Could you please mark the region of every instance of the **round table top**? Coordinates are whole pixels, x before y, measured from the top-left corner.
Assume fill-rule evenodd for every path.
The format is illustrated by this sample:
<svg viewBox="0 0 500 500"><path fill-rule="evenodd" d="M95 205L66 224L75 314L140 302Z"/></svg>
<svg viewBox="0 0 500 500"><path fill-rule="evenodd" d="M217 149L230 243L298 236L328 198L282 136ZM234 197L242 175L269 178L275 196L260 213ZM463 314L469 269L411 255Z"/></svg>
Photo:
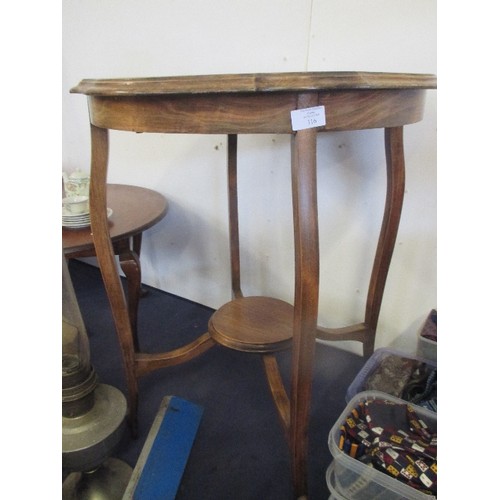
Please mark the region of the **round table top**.
<svg viewBox="0 0 500 500"><path fill-rule="evenodd" d="M154 190L135 186L116 184L107 184L107 207L113 210L109 220L110 237L112 241L134 236L141 233L161 220L167 214L168 204L166 198ZM90 227L75 229L62 228L62 234L63 246L65 254L92 249L94 245Z"/></svg>

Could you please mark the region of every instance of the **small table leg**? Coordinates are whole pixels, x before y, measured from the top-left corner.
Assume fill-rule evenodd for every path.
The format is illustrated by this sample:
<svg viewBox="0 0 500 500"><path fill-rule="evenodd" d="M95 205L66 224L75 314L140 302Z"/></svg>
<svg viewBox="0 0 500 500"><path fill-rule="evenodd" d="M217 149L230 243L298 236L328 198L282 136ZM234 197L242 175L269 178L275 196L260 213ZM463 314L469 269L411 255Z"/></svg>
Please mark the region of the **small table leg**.
<svg viewBox="0 0 500 500"><path fill-rule="evenodd" d="M142 242L142 233L141 233L134 235L132 238L132 248L139 259L140 257ZM148 294L148 290L146 288L142 287L142 284L140 284L140 297L144 297Z"/></svg>
<svg viewBox="0 0 500 500"><path fill-rule="evenodd" d="M139 346L137 321L139 300L142 295L141 290L141 270L139 257L132 249L119 255L120 264L121 268L124 273L127 280L128 301L128 305L130 320L133 336L134 348L136 352L140 352Z"/></svg>

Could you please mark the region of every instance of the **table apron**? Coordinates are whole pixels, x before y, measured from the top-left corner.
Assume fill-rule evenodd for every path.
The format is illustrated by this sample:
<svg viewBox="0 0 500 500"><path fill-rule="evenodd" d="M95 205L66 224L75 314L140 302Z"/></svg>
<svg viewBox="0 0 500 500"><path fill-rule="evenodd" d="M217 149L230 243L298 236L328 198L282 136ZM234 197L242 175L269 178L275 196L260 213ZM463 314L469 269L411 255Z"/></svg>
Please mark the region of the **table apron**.
<svg viewBox="0 0 500 500"><path fill-rule="evenodd" d="M422 119L425 101L425 89L384 89L380 90L346 90L327 92L280 92L253 94L212 94L192 95L88 96L88 103L91 124L101 128L127 131L159 133L226 134L292 134L290 112L299 108L297 102L300 95L317 93L317 103L325 106L326 124L317 131L335 131L395 127L417 122Z"/></svg>

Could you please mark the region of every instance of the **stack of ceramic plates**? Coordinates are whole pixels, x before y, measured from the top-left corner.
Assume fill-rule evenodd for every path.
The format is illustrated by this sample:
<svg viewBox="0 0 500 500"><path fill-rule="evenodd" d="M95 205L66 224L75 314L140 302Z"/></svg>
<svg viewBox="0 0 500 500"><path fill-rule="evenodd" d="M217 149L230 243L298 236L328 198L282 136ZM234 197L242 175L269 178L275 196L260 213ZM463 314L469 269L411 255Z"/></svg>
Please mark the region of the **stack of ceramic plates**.
<svg viewBox="0 0 500 500"><path fill-rule="evenodd" d="M64 207L62 209L62 226L68 228L81 228L86 227L90 225L90 214L88 211L84 213L78 214L74 214L70 212Z"/></svg>
<svg viewBox="0 0 500 500"><path fill-rule="evenodd" d="M62 210L62 226L66 228L74 228L72 229L84 228L90 226L90 213L88 212L80 214L73 214L63 207ZM112 209L107 208L107 213L108 219L112 213Z"/></svg>

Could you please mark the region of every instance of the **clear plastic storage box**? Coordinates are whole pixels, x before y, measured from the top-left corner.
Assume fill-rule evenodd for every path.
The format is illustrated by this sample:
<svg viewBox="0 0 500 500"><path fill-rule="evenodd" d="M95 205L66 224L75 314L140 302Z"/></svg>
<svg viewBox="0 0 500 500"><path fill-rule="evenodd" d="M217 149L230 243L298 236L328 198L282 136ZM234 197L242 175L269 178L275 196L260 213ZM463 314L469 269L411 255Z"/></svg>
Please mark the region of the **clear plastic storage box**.
<svg viewBox="0 0 500 500"><path fill-rule="evenodd" d="M333 457L333 461L326 474L327 483L330 491L335 498L354 500L373 500L377 499L390 500L433 500L437 498L418 490L344 453L338 446L341 427L353 410L362 402L375 399L387 400L397 403L410 405L418 415L431 425L437 426L437 414L431 411L378 391L363 391L356 395L349 403L331 430L329 436L329 448Z"/></svg>
<svg viewBox="0 0 500 500"><path fill-rule="evenodd" d="M328 468L326 473L327 483L330 493L330 495L329 500L350 500L340 494L335 488L334 465L333 461Z"/></svg>
<svg viewBox="0 0 500 500"><path fill-rule="evenodd" d="M384 359L391 355L397 356L403 359L414 360L424 363L432 368L436 368L437 366L436 362L434 361L415 356L395 350L387 348L378 348L367 361L350 385L346 393L346 402L348 402L357 394L363 391L370 390L378 390L384 392L381 387L366 387L366 381L380 365Z"/></svg>
<svg viewBox="0 0 500 500"><path fill-rule="evenodd" d="M418 333L417 355L430 360L437 361L437 312L434 308L429 314L426 319L421 330Z"/></svg>
<svg viewBox="0 0 500 500"><path fill-rule="evenodd" d="M430 339L426 338L419 333L418 341L417 354L422 357L436 362L437 360L437 342Z"/></svg>

